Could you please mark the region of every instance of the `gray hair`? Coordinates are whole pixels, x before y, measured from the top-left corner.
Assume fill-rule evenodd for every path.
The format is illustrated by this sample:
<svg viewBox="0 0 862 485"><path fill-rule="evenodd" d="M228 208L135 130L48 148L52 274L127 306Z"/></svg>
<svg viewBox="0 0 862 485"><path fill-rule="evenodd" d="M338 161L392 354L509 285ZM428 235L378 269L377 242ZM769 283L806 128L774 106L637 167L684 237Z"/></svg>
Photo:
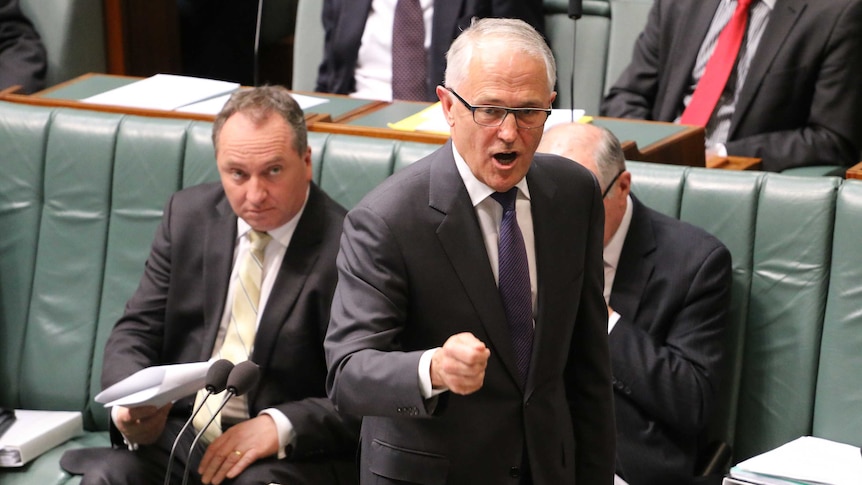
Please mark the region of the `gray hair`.
<svg viewBox="0 0 862 485"><path fill-rule="evenodd" d="M470 62L475 49L482 46L486 41L505 40L507 45L513 50L522 52L542 59L546 67L547 78L549 90L553 92L556 79L556 64L552 53L548 45L541 35L529 24L519 19L487 18L479 19L473 18L471 25L460 34L452 44L447 54L447 66L445 74L445 86L455 88L460 87L466 79Z"/></svg>
<svg viewBox="0 0 862 485"><path fill-rule="evenodd" d="M217 151L219 135L226 121L236 113L241 113L248 117L255 124L261 123L274 113L282 117L291 128L294 134L293 147L299 155L304 155L307 149L307 130L304 113L299 105L283 86L267 86L242 89L233 93L228 101L215 118L212 130L212 138L214 146Z"/></svg>
<svg viewBox="0 0 862 485"><path fill-rule="evenodd" d="M600 183L604 189L610 181L620 173L626 170L625 157L621 144L616 136L609 130L600 126L592 125L602 132L593 152Z"/></svg>

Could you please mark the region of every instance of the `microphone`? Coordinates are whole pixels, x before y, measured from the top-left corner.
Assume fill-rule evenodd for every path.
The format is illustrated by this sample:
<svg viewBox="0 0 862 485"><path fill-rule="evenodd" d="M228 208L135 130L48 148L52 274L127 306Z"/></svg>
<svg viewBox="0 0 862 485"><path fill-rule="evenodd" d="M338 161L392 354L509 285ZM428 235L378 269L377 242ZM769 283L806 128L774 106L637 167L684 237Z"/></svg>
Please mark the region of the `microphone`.
<svg viewBox="0 0 862 485"><path fill-rule="evenodd" d="M233 363L226 359L221 359L212 363L207 371L204 389L208 391L207 395L195 409L177 435L172 445L169 457L165 476L164 485L169 485L173 461L176 447L180 438L203 407L206 401L211 395L220 393L225 390L229 375L234 367Z"/></svg>
<svg viewBox="0 0 862 485"><path fill-rule="evenodd" d="M195 437L189 449L189 458L203 433L215 419L230 399L235 396L241 396L253 388L257 383L260 377L260 373L259 366L250 360L239 363L231 370L227 378L226 387L227 391L219 406L205 426L202 427ZM182 485L187 485L190 470L188 464L191 460L187 460L183 476Z"/></svg>
<svg viewBox="0 0 862 485"><path fill-rule="evenodd" d="M256 25L254 43L253 66L253 81L255 87L259 87L259 47L261 31L263 0L259 0L258 3Z"/></svg>
<svg viewBox="0 0 862 485"><path fill-rule="evenodd" d="M577 19L581 18L583 11L582 0L569 0L568 11L568 16L572 19Z"/></svg>

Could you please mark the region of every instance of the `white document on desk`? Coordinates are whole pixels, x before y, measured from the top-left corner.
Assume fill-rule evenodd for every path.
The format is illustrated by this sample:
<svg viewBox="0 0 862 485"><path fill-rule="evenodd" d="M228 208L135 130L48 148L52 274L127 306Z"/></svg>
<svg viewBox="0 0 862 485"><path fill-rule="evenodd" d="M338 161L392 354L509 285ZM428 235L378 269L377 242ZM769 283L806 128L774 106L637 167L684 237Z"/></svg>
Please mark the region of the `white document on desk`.
<svg viewBox="0 0 862 485"><path fill-rule="evenodd" d="M858 447L810 436L804 436L783 445L775 449L741 462L730 470L731 477L744 479L753 483L776 484L795 483L833 485L857 485L862 483L862 458Z"/></svg>
<svg viewBox="0 0 862 485"><path fill-rule="evenodd" d="M107 105L163 110L172 110L218 96L232 92L240 87L239 83L194 77L165 74L156 75L83 99L83 102Z"/></svg>
<svg viewBox="0 0 862 485"><path fill-rule="evenodd" d="M83 433L83 422L81 412L69 411L20 410L15 409L16 421L0 438L0 467L20 467L53 448Z"/></svg>
<svg viewBox="0 0 862 485"><path fill-rule="evenodd" d="M211 362L198 362L193 363L153 366L143 369L100 392L95 398L96 402L102 403L106 407L118 406L135 407L147 405L161 407L168 403L196 393L200 389L204 387L208 370Z"/></svg>

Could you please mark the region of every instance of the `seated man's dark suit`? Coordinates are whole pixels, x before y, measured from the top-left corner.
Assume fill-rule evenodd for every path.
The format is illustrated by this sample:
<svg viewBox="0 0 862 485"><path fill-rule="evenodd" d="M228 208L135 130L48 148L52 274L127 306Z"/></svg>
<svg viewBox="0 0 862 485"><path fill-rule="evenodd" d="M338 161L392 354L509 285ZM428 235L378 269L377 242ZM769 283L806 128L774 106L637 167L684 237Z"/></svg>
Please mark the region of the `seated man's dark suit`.
<svg viewBox="0 0 862 485"><path fill-rule="evenodd" d="M617 430L617 472L631 485L692 484L701 436L699 432L704 429L721 397L718 393L726 353L724 342L727 312L730 298L731 255L722 243L704 230L661 214L643 205L632 194L633 216L622 250L610 298L610 307L621 316L609 336L614 388Z"/></svg>
<svg viewBox="0 0 862 485"><path fill-rule="evenodd" d="M31 22L21 12L18 0L0 0L0 90L16 85L22 86L21 93L31 93L39 90L44 87L47 65L45 49Z"/></svg>
<svg viewBox="0 0 862 485"><path fill-rule="evenodd" d="M725 145L729 155L763 158L764 170L775 171L807 165L852 165L859 160L862 141L862 0L777 0L747 74L736 105ZM720 0L655 0L645 28L635 46L631 63L611 89L602 104L600 113L605 116L674 122L683 110L683 102L699 49Z"/></svg>
<svg viewBox="0 0 862 485"><path fill-rule="evenodd" d="M437 101L436 88L444 79L446 53L452 42L470 23L472 18L519 18L530 24L540 32L544 32L544 20L542 0L434 0L434 10L432 22L431 44L427 59L427 101ZM324 2L322 17L325 33L324 56L319 70L316 91L343 94L349 94L356 91L354 73L361 41L372 0L318 0Z"/></svg>
<svg viewBox="0 0 862 485"><path fill-rule="evenodd" d="M236 479L249 484L251 478L288 484L328 484L356 482L354 459L358 421L340 415L324 393L326 369L322 343L328 321L331 298L336 282L335 260L345 210L312 183L307 202L285 255L258 327L251 359L261 367L261 381L248 393L249 416L255 417L262 409L277 408L289 419L297 434L283 461L273 457L257 460ZM111 334L106 345L101 386L108 387L139 370L153 365L210 360L224 308L237 238L237 220L220 183L211 183L176 192L168 203L154 240L141 283ZM129 453L112 422L112 438L116 449L79 449L76 456L64 455L63 466L73 472L87 472L90 461L123 460ZM159 444L141 447L136 453L148 453L163 462L180 426L190 416L194 396L176 402ZM177 447L178 462L172 468L181 471L195 430L187 430L185 444ZM152 471L161 483L164 463ZM196 470L200 454L191 458L189 466Z"/></svg>

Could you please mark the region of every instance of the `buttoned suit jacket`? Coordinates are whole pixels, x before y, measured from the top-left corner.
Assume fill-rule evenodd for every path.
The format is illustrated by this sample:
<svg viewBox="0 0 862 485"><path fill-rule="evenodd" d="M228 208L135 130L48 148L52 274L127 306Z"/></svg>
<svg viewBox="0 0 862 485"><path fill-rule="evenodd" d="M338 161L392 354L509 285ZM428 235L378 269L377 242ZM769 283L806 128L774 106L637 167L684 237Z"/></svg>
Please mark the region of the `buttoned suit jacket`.
<svg viewBox="0 0 862 485"><path fill-rule="evenodd" d="M623 246L610 298L610 305L621 317L610 334L609 343L613 374L617 431L617 471L630 485L689 484L695 479L699 448L704 444L703 432L723 397L719 392L726 358L725 337L731 282L731 255L719 240L702 229L659 213L645 206L632 195L633 213L630 227Z"/></svg>
<svg viewBox="0 0 862 485"><path fill-rule="evenodd" d="M141 369L155 365L204 361L211 358L225 306L237 235L237 217L232 210L220 182L197 186L174 193L167 204L162 221L157 230L140 284L106 342L101 385L106 388ZM259 323L251 359L261 367L260 382L247 393L249 416L256 416L262 409L277 408L290 420L297 437L287 451L289 460L324 459L328 457L351 457L355 453L358 421L340 415L326 396L324 386L326 370L322 344L337 276L334 263L345 210L312 183L305 208L290 242ZM175 403L172 413L190 416L194 395ZM111 422L113 442L122 446L122 439Z"/></svg>
<svg viewBox="0 0 862 485"><path fill-rule="evenodd" d="M0 90L16 85L22 86L22 93L30 93L41 90L44 86L47 63L45 49L38 34L32 24L21 12L18 0L0 0Z"/></svg>
<svg viewBox="0 0 862 485"><path fill-rule="evenodd" d="M526 384L520 381L504 311L474 209L456 168L450 143L390 177L347 214L338 262L339 275L325 347L330 371L327 383L329 395L342 411L363 416L360 465L361 483L410 483L463 485L481 483L512 483L521 471L522 459L528 455L535 485L611 484L613 471L614 431L606 331L607 315L602 297L601 243L603 214L598 186L589 172L561 157L537 154L526 178L530 190L538 281L537 312L532 360ZM470 332L491 349L482 389L465 396L446 392L426 402L421 396L417 374L421 354L460 332Z"/></svg>
<svg viewBox="0 0 862 485"><path fill-rule="evenodd" d="M542 0L434 0L434 10L432 24L431 44L427 54L427 101L437 101L436 86L443 82L446 62L445 56L452 42L470 23L472 18L498 17L521 18L541 32L545 32ZM370 11L372 0L324 0L322 19L325 32L324 57L319 68L316 91L344 94L355 92L355 71L359 49L367 18Z"/></svg>
<svg viewBox="0 0 862 485"><path fill-rule="evenodd" d="M776 171L807 165L851 165L858 162L862 145L862 91L858 87L862 72L862 0L777 0L750 66L732 118L726 146L728 154L762 158L764 170ZM631 62L604 99L600 112L605 116L665 121L674 121L682 112L684 95L689 84L698 51L720 0L655 0L643 32L636 42Z"/></svg>

